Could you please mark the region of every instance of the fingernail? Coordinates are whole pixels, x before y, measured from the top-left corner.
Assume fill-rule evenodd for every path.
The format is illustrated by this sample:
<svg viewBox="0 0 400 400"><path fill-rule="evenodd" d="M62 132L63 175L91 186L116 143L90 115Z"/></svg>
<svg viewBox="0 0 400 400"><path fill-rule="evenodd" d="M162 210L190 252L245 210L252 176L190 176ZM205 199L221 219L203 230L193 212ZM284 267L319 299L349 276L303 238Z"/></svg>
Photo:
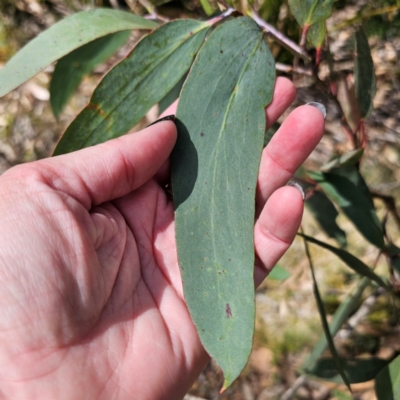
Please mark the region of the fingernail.
<svg viewBox="0 0 400 400"><path fill-rule="evenodd" d="M304 189L303 188L299 183L294 181L290 181L286 186L290 186L294 187L299 190L302 196L304 202L306 196L305 193Z"/></svg>
<svg viewBox="0 0 400 400"><path fill-rule="evenodd" d="M324 118L325 119L326 119L327 113L326 108L323 103L322 103L318 101L314 101L306 103L306 105L309 105L314 107L318 109L322 114Z"/></svg>
<svg viewBox="0 0 400 400"><path fill-rule="evenodd" d="M147 127L151 126L163 121L170 121L175 122L175 115L170 115L166 116L155 121L148 125Z"/></svg>

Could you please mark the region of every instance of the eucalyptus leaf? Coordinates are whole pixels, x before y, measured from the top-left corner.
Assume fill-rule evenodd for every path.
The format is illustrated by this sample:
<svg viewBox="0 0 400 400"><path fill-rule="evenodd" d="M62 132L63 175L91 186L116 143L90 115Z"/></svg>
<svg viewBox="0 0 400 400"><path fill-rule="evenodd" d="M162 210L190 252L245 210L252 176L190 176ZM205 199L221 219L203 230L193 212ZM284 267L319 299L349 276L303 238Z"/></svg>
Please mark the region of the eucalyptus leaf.
<svg viewBox="0 0 400 400"><path fill-rule="evenodd" d="M310 26L318 22L326 20L330 15L332 6L334 0L289 0L289 6L292 13L295 18L299 24L302 28Z"/></svg>
<svg viewBox="0 0 400 400"><path fill-rule="evenodd" d="M54 154L63 154L106 141L124 134L137 124L150 108L157 103L169 92L186 73L190 67L196 54L203 43L209 27L208 23L191 20L176 20L162 26L142 39L127 58L122 61L105 76L96 89L89 103L67 129L56 148Z"/></svg>
<svg viewBox="0 0 400 400"><path fill-rule="evenodd" d="M333 159L326 164L321 167L320 170L324 172L328 172L336 168L355 165L359 161L362 156L364 152L364 148L360 148L351 151Z"/></svg>
<svg viewBox="0 0 400 400"><path fill-rule="evenodd" d="M366 118L371 114L373 107L373 101L376 91L376 83L374 70L374 66L367 37L362 27L361 27L355 32L356 54L354 72L356 97L357 99L362 118Z"/></svg>
<svg viewBox="0 0 400 400"><path fill-rule="evenodd" d="M369 199L346 177L331 173L309 172L308 175L317 182L330 199L336 203L353 223L364 237L371 243L382 250L385 246L382 228L373 206L371 206Z"/></svg>
<svg viewBox="0 0 400 400"><path fill-rule="evenodd" d="M299 233L299 235L305 238L308 242L313 243L317 245L330 251L340 258L344 263L356 272L361 275L368 278L376 283L380 286L387 288L387 285L384 280L372 271L369 267L356 257L346 251L342 249L336 248L326 243L320 241L312 237L305 235Z"/></svg>
<svg viewBox="0 0 400 400"><path fill-rule="evenodd" d="M310 27L307 34L307 38L308 40L317 50L321 48L324 42L326 33L325 21L320 21L316 23L310 26Z"/></svg>
<svg viewBox="0 0 400 400"><path fill-rule="evenodd" d="M160 100L159 105L159 114L161 115L174 101L178 99L182 88L187 76L185 74L172 89L166 94L164 98Z"/></svg>
<svg viewBox="0 0 400 400"><path fill-rule="evenodd" d="M346 233L340 228L336 222L336 220L338 213L336 209L333 204L325 194L321 192L315 192L312 196L307 199L305 203L306 207L310 210L316 220L323 230L329 237L334 238L338 242L341 247L346 247L347 245Z"/></svg>
<svg viewBox="0 0 400 400"><path fill-rule="evenodd" d="M398 356L377 375L375 383L375 389L378 400L398 400L400 397L400 356Z"/></svg>
<svg viewBox="0 0 400 400"><path fill-rule="evenodd" d="M31 78L52 63L74 50L98 38L109 34L126 30L141 29L155 29L158 25L154 22L146 19L126 12L116 10L104 9L95 9L74 14L66 18L55 24L32 40L13 57L8 62L0 71L0 98Z"/></svg>
<svg viewBox="0 0 400 400"><path fill-rule="evenodd" d="M380 358L373 357L368 359L349 360L341 359L341 364L342 362L344 372L350 384L366 382L375 378L380 371L388 364L388 361ZM335 360L331 358L325 358L318 360L313 369L309 371L309 373L323 380L338 383L342 382L341 376L337 372Z"/></svg>
<svg viewBox="0 0 400 400"><path fill-rule="evenodd" d="M335 364L336 369L339 373L343 381L351 392L350 382L348 380L343 368L343 363L337 352L329 327L326 316L324 305L319 291L318 284L316 279L315 272L305 235L302 235L304 240L306 254L308 259L311 271L313 282L313 288L314 296L316 300L317 306L320 316L321 321L326 339Z"/></svg>
<svg viewBox="0 0 400 400"><path fill-rule="evenodd" d="M268 275L268 279L271 280L282 281L288 279L291 275L286 269L279 265L275 265L271 271Z"/></svg>
<svg viewBox="0 0 400 400"><path fill-rule="evenodd" d="M185 298L201 340L207 351L221 367L225 375L224 389L242 372L251 350L254 327L254 245L253 238L255 203L255 190L266 125L265 108L272 98L275 76L274 60L264 40L262 31L254 21L247 17L240 17L221 24L209 37L197 56L181 94L177 112L178 140L172 155L172 185L176 220L176 238Z"/></svg>
<svg viewBox="0 0 400 400"><path fill-rule="evenodd" d="M77 88L85 75L89 74L95 67L108 59L112 55L126 42L130 35L130 31L122 31L99 38L75 50L58 61L55 68L50 85L50 102L54 115L58 117Z"/></svg>

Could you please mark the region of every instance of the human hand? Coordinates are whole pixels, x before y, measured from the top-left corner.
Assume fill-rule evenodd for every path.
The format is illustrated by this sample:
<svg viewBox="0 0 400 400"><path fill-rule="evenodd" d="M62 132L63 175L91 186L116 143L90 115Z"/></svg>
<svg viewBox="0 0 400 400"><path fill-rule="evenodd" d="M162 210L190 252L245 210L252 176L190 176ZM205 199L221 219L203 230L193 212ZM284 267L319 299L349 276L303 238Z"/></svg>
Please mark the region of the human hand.
<svg viewBox="0 0 400 400"><path fill-rule="evenodd" d="M172 122L164 121L133 134L73 153L11 168L0 177L0 313L0 393L4 398L51 399L130 399L149 400L182 398L207 362L208 357L200 342L184 301L175 245L173 206L163 189L168 179L168 158L176 140L176 128ZM323 131L323 117L315 107L303 106L292 112L263 153L257 189L257 219L254 230L256 258L255 280L258 285L293 241L301 219L303 202L300 192L292 187L283 187L319 141ZM294 86L287 79L277 78L274 99L265 112L271 125L295 98Z"/></svg>

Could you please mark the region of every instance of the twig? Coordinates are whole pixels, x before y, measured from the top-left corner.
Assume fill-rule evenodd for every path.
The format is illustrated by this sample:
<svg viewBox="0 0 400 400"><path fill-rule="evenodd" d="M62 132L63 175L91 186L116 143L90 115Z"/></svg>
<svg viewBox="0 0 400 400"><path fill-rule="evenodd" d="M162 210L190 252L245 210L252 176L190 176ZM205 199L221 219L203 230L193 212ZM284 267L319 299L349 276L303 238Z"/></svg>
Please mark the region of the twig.
<svg viewBox="0 0 400 400"><path fill-rule="evenodd" d="M290 51L290 52L306 61L310 62L312 60L308 53L298 45L292 41L280 32L274 27L262 19L252 7L251 10L250 15L259 26L263 28L264 32L269 36L275 41Z"/></svg>
<svg viewBox="0 0 400 400"><path fill-rule="evenodd" d="M212 25L227 17L235 12L236 12L236 10L232 8L228 7L230 8L227 9L219 15L207 21L210 25Z"/></svg>
<svg viewBox="0 0 400 400"><path fill-rule="evenodd" d="M379 297L386 292L386 289L382 287L379 287L364 301L356 313L348 320L347 327L343 329L343 330L339 332L338 336L343 339L347 339L351 333L370 312L372 308L376 303Z"/></svg>
<svg viewBox="0 0 400 400"><path fill-rule="evenodd" d="M294 396L298 389L306 383L307 379L305 375L300 375L289 389L285 391L281 397L280 396L280 400L289 400Z"/></svg>
<svg viewBox="0 0 400 400"><path fill-rule="evenodd" d="M294 73L309 76L313 76L313 71L310 69L303 68L299 67L296 69L292 66L280 63L276 63L275 65L276 69L282 72L289 73L287 74Z"/></svg>

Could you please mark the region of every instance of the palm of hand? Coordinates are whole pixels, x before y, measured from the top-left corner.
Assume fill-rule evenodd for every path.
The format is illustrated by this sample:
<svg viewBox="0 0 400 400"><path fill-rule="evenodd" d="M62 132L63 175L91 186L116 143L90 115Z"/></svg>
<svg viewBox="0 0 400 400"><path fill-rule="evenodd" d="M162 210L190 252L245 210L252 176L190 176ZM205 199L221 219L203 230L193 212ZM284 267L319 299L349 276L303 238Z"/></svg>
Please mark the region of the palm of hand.
<svg viewBox="0 0 400 400"><path fill-rule="evenodd" d="M48 398L82 398L82 393L88 398L107 398L116 393L135 393L140 386L141 398L162 398L165 391L183 395L187 389L182 380L193 380L208 359L200 344L183 299L174 238L173 209L161 187L152 179L139 189L111 203L105 203L89 211L72 197L51 189L40 179L27 188L24 194L31 199L29 211L23 208L17 213L33 226L37 233L32 239L30 226L23 225L12 246L26 250L45 249L40 255L40 262L34 266L29 262L22 266L17 276L11 271L2 269L2 276L17 302L13 304L9 319L3 320L1 343L18 342L18 348L8 348L6 361L9 365L7 379L17 383L29 381L34 384L30 394L39 393L44 384L60 380L70 383L64 393L52 392ZM160 358L168 360L181 360L177 363L160 363ZM29 216L33 214L37 216L33 222ZM21 193L14 193L21 199Z"/></svg>
<svg viewBox="0 0 400 400"><path fill-rule="evenodd" d="M130 398L143 400L178 399L183 396L208 360L184 302L175 246L173 208L163 189L160 168L169 156L176 139L175 126L170 122L163 122L138 133L78 152L15 168L0 177L0 262L0 303L3 307L0 322L0 386L5 398L75 399ZM255 280L258 284L291 244L301 219L303 205L300 193L295 188L281 188L313 149L323 132L323 119L321 113L312 107L302 107L289 116L264 152L261 162L257 193L257 220L254 233L256 258ZM267 108L267 119L272 124L293 100L294 88L287 80L277 79L273 103Z"/></svg>

